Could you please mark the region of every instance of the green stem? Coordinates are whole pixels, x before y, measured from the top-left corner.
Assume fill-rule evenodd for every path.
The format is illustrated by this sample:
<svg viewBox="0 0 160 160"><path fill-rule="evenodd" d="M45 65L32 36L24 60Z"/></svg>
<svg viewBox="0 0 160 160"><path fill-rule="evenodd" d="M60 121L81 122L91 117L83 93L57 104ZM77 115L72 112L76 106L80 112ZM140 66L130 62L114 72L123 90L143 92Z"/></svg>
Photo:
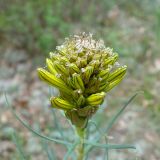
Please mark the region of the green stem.
<svg viewBox="0 0 160 160"><path fill-rule="evenodd" d="M82 129L77 127L76 130L77 133L79 137L80 141L80 143L77 148L77 160L83 160L84 156L84 143L85 133L85 129Z"/></svg>

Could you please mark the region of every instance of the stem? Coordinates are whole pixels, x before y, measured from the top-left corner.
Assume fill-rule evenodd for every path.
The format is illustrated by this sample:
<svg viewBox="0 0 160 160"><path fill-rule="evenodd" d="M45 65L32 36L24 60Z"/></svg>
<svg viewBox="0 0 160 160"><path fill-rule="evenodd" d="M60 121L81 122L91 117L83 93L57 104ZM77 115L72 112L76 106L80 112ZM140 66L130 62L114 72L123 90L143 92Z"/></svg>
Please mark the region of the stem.
<svg viewBox="0 0 160 160"><path fill-rule="evenodd" d="M79 137L80 141L80 143L77 148L77 160L83 160L84 156L84 143L85 133L85 129L82 129L77 127L76 130L77 133Z"/></svg>

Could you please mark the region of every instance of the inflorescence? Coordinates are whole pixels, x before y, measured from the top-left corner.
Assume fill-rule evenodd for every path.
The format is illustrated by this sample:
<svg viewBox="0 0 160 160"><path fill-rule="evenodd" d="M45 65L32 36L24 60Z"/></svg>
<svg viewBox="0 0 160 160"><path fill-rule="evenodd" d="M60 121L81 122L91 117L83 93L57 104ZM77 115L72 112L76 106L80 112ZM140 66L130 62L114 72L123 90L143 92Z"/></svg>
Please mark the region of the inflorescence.
<svg viewBox="0 0 160 160"><path fill-rule="evenodd" d="M64 43L60 46L57 46L55 52L50 52L50 58L46 60L47 69L38 68L38 72L40 79L55 87L59 90L59 97L52 97L50 99L52 107L60 109L64 111L67 118L71 120L72 124L80 128L85 128L87 124L88 120L97 110L104 100L106 93L121 82L126 72L127 66L120 66L117 61L118 57L118 54L114 52L111 48L105 47L103 40L94 40L92 34L81 33L83 34L73 36L66 38Z"/></svg>

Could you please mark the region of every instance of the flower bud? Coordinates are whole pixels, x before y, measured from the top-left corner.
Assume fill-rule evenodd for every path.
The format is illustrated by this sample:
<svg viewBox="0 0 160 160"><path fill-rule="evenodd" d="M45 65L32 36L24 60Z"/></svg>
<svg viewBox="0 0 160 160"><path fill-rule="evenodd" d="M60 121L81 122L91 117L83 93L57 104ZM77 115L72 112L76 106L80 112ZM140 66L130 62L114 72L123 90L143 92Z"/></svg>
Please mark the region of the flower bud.
<svg viewBox="0 0 160 160"><path fill-rule="evenodd" d="M91 66L87 66L84 70L83 68L82 75L85 85L86 84L88 83L91 76L94 70L95 69Z"/></svg>
<svg viewBox="0 0 160 160"><path fill-rule="evenodd" d="M126 72L127 66L123 66L117 69L109 75L108 80L108 82L114 81L116 79L122 78Z"/></svg>
<svg viewBox="0 0 160 160"><path fill-rule="evenodd" d="M81 107L85 104L85 99L83 95L82 95L78 98L77 103L77 104L80 108Z"/></svg>
<svg viewBox="0 0 160 160"><path fill-rule="evenodd" d="M106 81L109 75L109 71L111 70L107 69L105 70L101 70L99 74L98 73L97 77L101 78L101 81Z"/></svg>
<svg viewBox="0 0 160 160"><path fill-rule="evenodd" d="M85 88L84 89L84 84L82 79L80 75L76 73L75 72L72 76L72 81L76 89L81 89L83 92Z"/></svg>
<svg viewBox="0 0 160 160"><path fill-rule="evenodd" d="M87 63L87 59L84 57L83 57L77 61L77 65L81 68L82 68L86 67Z"/></svg>
<svg viewBox="0 0 160 160"><path fill-rule="evenodd" d="M77 73L81 72L80 71L80 70L77 66L76 64L72 63L71 63L68 65L70 74Z"/></svg>
<svg viewBox="0 0 160 160"><path fill-rule="evenodd" d="M108 65L112 65L114 62L114 58L112 57L110 57L104 61L103 66L103 67L107 67Z"/></svg>
<svg viewBox="0 0 160 160"><path fill-rule="evenodd" d="M47 58L46 60L46 64L48 69L52 74L56 75L57 73L53 66L53 64L51 60Z"/></svg>
<svg viewBox="0 0 160 160"><path fill-rule="evenodd" d="M52 106L52 107L64 110L70 110L74 108L75 106L71 104L67 101L60 98L53 97L50 99Z"/></svg>
<svg viewBox="0 0 160 160"><path fill-rule="evenodd" d="M99 91L103 91L108 87L109 83L107 82L101 82L99 87Z"/></svg>
<svg viewBox="0 0 160 160"><path fill-rule="evenodd" d="M55 61L54 63L54 67L57 72L63 75L68 76L69 74L68 70L62 65L59 63L57 62L59 61Z"/></svg>
<svg viewBox="0 0 160 160"><path fill-rule="evenodd" d="M99 93L93 94L91 96L87 97L87 99L86 100L88 105L95 106L99 105L103 102L105 95L105 93L103 92Z"/></svg>
<svg viewBox="0 0 160 160"><path fill-rule="evenodd" d="M99 70L100 63L99 60L94 60L90 62L90 65L93 66L95 71L98 70Z"/></svg>
<svg viewBox="0 0 160 160"><path fill-rule="evenodd" d="M65 66L68 62L69 64L69 60L65 57L64 56L60 58L60 63L64 65Z"/></svg>
<svg viewBox="0 0 160 160"><path fill-rule="evenodd" d="M122 77L118 79L117 79L114 81L110 83L109 84L107 88L106 87L105 92L108 92L109 91L120 83L123 79L123 77Z"/></svg>
<svg viewBox="0 0 160 160"><path fill-rule="evenodd" d="M52 61L59 60L60 60L60 55L59 57L56 53L50 52L49 54L50 58Z"/></svg>
<svg viewBox="0 0 160 160"><path fill-rule="evenodd" d="M47 71L44 69L40 68L38 69L37 69L39 77L40 77L40 79L46 82L51 85L52 85L61 90L62 90L68 94L71 94L72 90L68 88L64 82L59 78L58 78Z"/></svg>

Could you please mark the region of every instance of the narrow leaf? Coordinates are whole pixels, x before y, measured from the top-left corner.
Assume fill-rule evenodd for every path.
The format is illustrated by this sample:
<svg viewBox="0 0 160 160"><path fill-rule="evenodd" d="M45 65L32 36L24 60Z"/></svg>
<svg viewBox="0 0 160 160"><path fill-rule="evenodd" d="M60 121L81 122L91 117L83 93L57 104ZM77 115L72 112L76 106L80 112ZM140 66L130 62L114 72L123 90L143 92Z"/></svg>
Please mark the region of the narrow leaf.
<svg viewBox="0 0 160 160"><path fill-rule="evenodd" d="M49 160L56 160L56 157L54 153L51 149L49 149L47 142L43 140L42 143L43 143L43 147L47 155L48 159Z"/></svg>
<svg viewBox="0 0 160 160"><path fill-rule="evenodd" d="M103 131L103 135L105 135L113 125L114 123L122 113L124 110L132 101L139 93L140 93L142 92L138 92L134 94L124 105L115 115L116 116L113 116L111 120L110 119L108 126L107 124L107 128ZM97 142L101 139L102 135L97 135L99 136L95 137L94 141ZM86 153L88 153L92 148L92 146L88 146L86 149Z"/></svg>
<svg viewBox="0 0 160 160"><path fill-rule="evenodd" d="M68 150L64 157L64 160L68 160L69 156L73 155L72 154L72 153L76 147L79 143L79 141L76 141Z"/></svg>
<svg viewBox="0 0 160 160"><path fill-rule="evenodd" d="M136 149L136 147L132 145L126 144L122 145L114 144L102 144L88 141L84 141L84 144L88 144L93 146L96 147L102 148L106 148L110 150L111 149Z"/></svg>
<svg viewBox="0 0 160 160"><path fill-rule="evenodd" d="M15 132L15 130L12 134L12 138L16 146L18 151L21 158L21 160L26 160L26 156L25 156L21 146L18 140L18 138Z"/></svg>
<svg viewBox="0 0 160 160"><path fill-rule="evenodd" d="M33 133L40 137L50 141L54 141L54 142L66 145L72 145L70 143L65 141L53 138L51 138L41 134L33 129L19 117L9 104L6 94L5 92L4 96L5 95L6 102L8 107L10 108L12 113L18 121L20 121L22 125L32 132Z"/></svg>

